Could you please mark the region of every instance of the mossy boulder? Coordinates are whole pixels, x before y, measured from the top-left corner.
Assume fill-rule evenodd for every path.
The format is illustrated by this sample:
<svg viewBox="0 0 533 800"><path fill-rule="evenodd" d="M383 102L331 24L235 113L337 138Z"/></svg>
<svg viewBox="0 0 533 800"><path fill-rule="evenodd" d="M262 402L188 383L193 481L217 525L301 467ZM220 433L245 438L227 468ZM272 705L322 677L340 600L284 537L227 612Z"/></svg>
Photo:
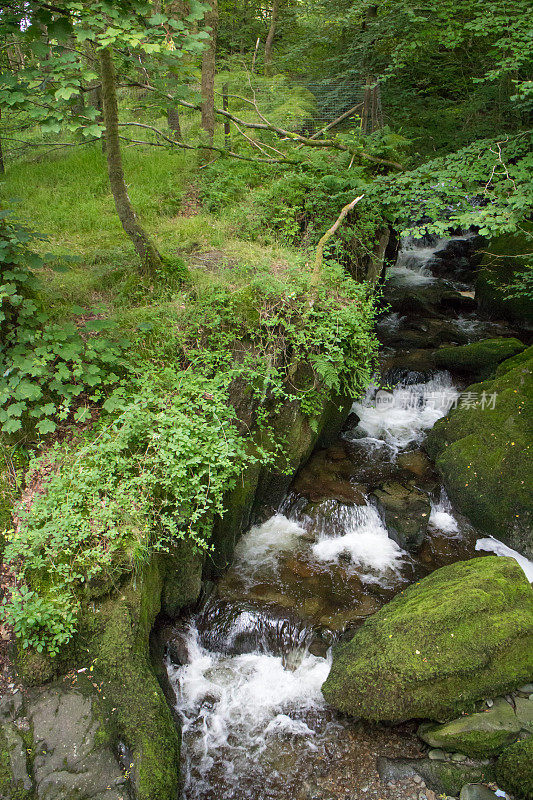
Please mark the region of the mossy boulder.
<svg viewBox="0 0 533 800"><path fill-rule="evenodd" d="M482 712L462 716L443 724L425 724L420 727L418 733L421 739L433 747L463 753L469 756L483 758L494 755L518 739L523 724L513 708L504 698L497 698L491 708Z"/></svg>
<svg viewBox="0 0 533 800"><path fill-rule="evenodd" d="M503 361L516 355L525 349L525 345L516 338L509 338L499 337L454 347L443 347L437 350L434 355L435 364L440 367L476 380L482 380L493 375L498 365Z"/></svg>
<svg viewBox="0 0 533 800"><path fill-rule="evenodd" d="M480 531L500 539L529 558L533 558L533 497L530 490L533 480L533 461L531 457L531 421L533 413L533 346L501 364L494 379L470 386L464 396L478 400L477 404L462 404L436 423L428 435L425 446L442 477L451 501Z"/></svg>
<svg viewBox="0 0 533 800"><path fill-rule="evenodd" d="M511 792L514 796L523 800L533 800L533 735L529 738L511 745L504 750L495 765L495 774L499 786L507 792Z"/></svg>
<svg viewBox="0 0 533 800"><path fill-rule="evenodd" d="M484 253L476 280L475 295L480 310L493 317L503 318L526 328L533 326L533 302L525 297L506 297L509 291L509 286L524 268L531 256L533 224L525 223L523 232L509 233L492 239L484 249Z"/></svg>
<svg viewBox="0 0 533 800"><path fill-rule="evenodd" d="M464 711L472 711L476 701L516 688L533 673L533 589L514 559L488 556L443 567L404 591L365 622L350 641L334 648L331 672L322 688L325 699L340 711L370 720L395 722L414 718L449 719Z"/></svg>
<svg viewBox="0 0 533 800"><path fill-rule="evenodd" d="M533 800L533 736L516 743L505 749L495 764L495 775L499 786L506 791L523 800Z"/></svg>

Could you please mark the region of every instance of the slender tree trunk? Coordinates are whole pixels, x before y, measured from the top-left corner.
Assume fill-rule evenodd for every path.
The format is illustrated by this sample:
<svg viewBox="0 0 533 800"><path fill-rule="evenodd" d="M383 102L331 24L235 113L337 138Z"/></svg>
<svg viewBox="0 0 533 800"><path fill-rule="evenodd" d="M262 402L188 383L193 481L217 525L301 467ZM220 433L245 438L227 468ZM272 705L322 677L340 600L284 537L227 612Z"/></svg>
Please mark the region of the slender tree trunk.
<svg viewBox="0 0 533 800"><path fill-rule="evenodd" d="M1 108L0 111L0 174L4 174L5 173L5 169L3 153L2 145L1 130Z"/></svg>
<svg viewBox="0 0 533 800"><path fill-rule="evenodd" d="M118 119L118 108L115 81L115 72L111 49L107 47L100 50L100 65L102 85L102 95L106 143L106 152L109 180L115 203L116 210L123 228L132 241L135 249L140 258L144 272L151 277L162 264L161 256L139 223L132 206L128 194L124 174L120 146Z"/></svg>
<svg viewBox="0 0 533 800"><path fill-rule="evenodd" d="M167 120L169 128L174 132L177 139L180 140L182 139L182 135L180 123L180 118L178 108L173 107L167 109Z"/></svg>
<svg viewBox="0 0 533 800"><path fill-rule="evenodd" d="M218 23L218 0L211 0L211 8L204 17L205 24L211 27L209 44L203 52L201 76L201 90L202 98L201 123L208 136L208 143L212 146L214 138L215 121L214 104L214 88L215 66L217 33Z"/></svg>
<svg viewBox="0 0 533 800"><path fill-rule="evenodd" d="M279 13L279 0L272 0L272 7L271 20L269 29L265 44L264 53L264 64L265 74L269 75L271 71L272 57L272 47L274 38L276 31L277 21Z"/></svg>

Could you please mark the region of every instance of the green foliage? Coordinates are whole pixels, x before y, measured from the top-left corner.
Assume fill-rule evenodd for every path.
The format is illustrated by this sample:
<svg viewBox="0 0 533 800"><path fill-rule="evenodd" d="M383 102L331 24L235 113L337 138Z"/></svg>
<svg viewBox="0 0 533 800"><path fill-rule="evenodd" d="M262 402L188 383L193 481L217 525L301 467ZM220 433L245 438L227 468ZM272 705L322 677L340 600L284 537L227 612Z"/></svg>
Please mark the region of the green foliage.
<svg viewBox="0 0 533 800"><path fill-rule="evenodd" d="M282 402L298 397L306 413L315 414L327 393L356 393L371 380L376 345L371 329L375 303L367 287L345 276L339 265L330 262L314 306L309 309L309 276L300 270L282 278L262 274L240 289L220 286L192 294L177 327L161 319L159 332L154 323L138 323L137 350L144 353L138 376L117 387L102 404L106 416L78 442L56 446L31 465L29 475L44 481L45 491L36 494L30 508L20 508L20 526L9 535L6 557L20 570L19 583L29 588L15 593L6 611L23 643L54 654L76 631L76 616L83 600L107 591L145 564L154 551L164 550L180 539L190 539L198 549L207 549L214 515L224 514L223 498L235 485L245 466L259 462L266 464L281 455L283 442L271 441L269 419ZM244 430L229 399L235 382L247 389L252 426ZM316 377L299 392L291 386L292 373L303 365ZM259 427L269 446L263 450L252 435ZM155 336L157 357L152 364L151 336ZM159 366L167 351L171 360L165 368ZM166 336L166 351L161 348L159 336Z"/></svg>
<svg viewBox="0 0 533 800"><path fill-rule="evenodd" d="M473 226L477 227L480 234L488 237L506 232L516 231L520 223L527 219L533 207L533 190L530 178L533 157L531 153L531 134L525 133L500 140L493 139L478 141L456 153L431 161L412 171L399 175L378 179L368 194L382 204L387 217L401 230L419 237L427 233L444 234L454 229L467 230Z"/></svg>
<svg viewBox="0 0 533 800"><path fill-rule="evenodd" d="M527 264L524 269L517 274L509 285L507 291L504 296L505 299L524 298L533 302L533 264Z"/></svg>
<svg viewBox="0 0 533 800"><path fill-rule="evenodd" d="M11 219L5 210L0 221L0 323L2 336L0 346L0 431L13 435L29 422L41 434L53 433L58 421L67 419L73 411L76 422L83 422L91 416L86 404L97 402L103 398L107 389L119 381L119 374L126 365L122 352L123 345L99 334L112 326L108 320L92 319L79 326L72 323L52 324L36 296L37 281L31 269L41 266L43 260L29 249L35 235Z"/></svg>

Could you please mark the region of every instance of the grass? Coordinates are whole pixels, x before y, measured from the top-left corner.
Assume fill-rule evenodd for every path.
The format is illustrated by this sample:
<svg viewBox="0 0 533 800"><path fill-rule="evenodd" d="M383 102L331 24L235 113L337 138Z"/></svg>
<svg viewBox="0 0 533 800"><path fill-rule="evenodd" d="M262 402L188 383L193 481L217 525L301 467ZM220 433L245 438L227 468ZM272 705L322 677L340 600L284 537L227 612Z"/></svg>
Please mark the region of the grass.
<svg viewBox="0 0 533 800"><path fill-rule="evenodd" d="M44 301L56 317L70 316L72 305L114 313L128 307L152 303L137 277L137 259L130 241L122 229L115 210L107 176L105 157L97 144L52 154L41 160L14 163L9 166L0 188L0 197L5 201L16 200L15 212L31 228L49 238L39 246L40 251L49 255L46 266L40 273ZM251 273L272 271L278 274L287 266L297 266L302 256L292 249L273 242L259 243L240 239L230 212L217 217L200 209L192 216L182 215L184 200L194 190L197 166L195 153L147 147L125 147L123 153L125 174L132 203L143 224L164 255L183 258L191 270L194 284L204 285L213 281L235 285L247 284ZM209 253L207 258L198 258L197 253Z"/></svg>

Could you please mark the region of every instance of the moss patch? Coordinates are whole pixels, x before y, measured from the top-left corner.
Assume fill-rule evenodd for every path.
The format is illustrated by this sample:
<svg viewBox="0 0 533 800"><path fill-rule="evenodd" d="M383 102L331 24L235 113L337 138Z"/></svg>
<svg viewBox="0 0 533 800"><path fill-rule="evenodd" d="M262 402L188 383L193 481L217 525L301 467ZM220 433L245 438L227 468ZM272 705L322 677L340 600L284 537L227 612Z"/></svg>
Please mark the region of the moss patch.
<svg viewBox="0 0 533 800"><path fill-rule="evenodd" d="M495 766L496 779L501 788L524 800L533 800L533 736L523 741L517 742L506 749L499 758Z"/></svg>
<svg viewBox="0 0 533 800"><path fill-rule="evenodd" d="M467 391L488 398L485 408L460 406L438 421L428 435L425 447L435 460L451 499L477 528L504 541L529 557L533 558L533 498L530 491L533 480L533 461L531 457L531 421L533 414L533 347L501 364L495 379L470 386ZM491 407L490 398L495 394L495 407Z"/></svg>
<svg viewBox="0 0 533 800"><path fill-rule="evenodd" d="M533 590L516 562L509 558L485 557L443 567L409 588L366 621L350 641L334 649L332 669L322 689L326 700L342 712L372 720L399 721L414 718L449 719L464 711L472 711L475 701L516 688L533 673Z"/></svg>
<svg viewBox="0 0 533 800"><path fill-rule="evenodd" d="M504 360L514 356L525 349L525 345L516 338L499 338L488 339L461 346L439 348L434 355L434 359L437 366L448 369L459 374L468 376L476 380L487 378L494 374L497 366Z"/></svg>

